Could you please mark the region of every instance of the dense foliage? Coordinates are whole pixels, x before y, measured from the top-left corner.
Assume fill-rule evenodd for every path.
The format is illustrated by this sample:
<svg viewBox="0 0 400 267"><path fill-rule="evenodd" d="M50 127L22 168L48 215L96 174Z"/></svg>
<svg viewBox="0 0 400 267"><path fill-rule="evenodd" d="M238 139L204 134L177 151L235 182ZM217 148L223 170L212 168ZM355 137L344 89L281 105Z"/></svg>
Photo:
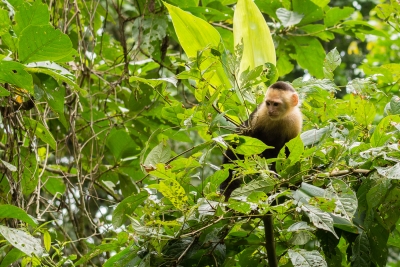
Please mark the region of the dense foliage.
<svg viewBox="0 0 400 267"><path fill-rule="evenodd" d="M57 1L4 0L0 5L0 107L1 115L0 150L0 266L274 266L267 254L269 232L265 218L272 219L276 255L279 266L398 266L400 246L400 100L399 96L400 64L400 4L394 0L378 4L372 1L265 0L215 0ZM256 139L239 135L235 131L262 100L266 87L277 80L289 81L300 94L304 116L303 133L285 145L291 152L287 159L283 150L277 159L262 159L258 155L266 146ZM219 185L228 175L228 168L233 169L244 183L227 202L219 191ZM246 158L221 168L222 153L231 145ZM277 173L268 170L274 161Z"/></svg>

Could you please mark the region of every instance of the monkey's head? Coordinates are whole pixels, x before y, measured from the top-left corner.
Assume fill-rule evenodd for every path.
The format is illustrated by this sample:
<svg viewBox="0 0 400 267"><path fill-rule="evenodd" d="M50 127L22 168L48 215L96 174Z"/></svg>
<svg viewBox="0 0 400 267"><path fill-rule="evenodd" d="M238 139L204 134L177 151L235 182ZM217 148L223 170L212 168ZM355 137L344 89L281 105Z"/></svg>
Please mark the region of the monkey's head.
<svg viewBox="0 0 400 267"><path fill-rule="evenodd" d="M268 89L265 96L265 104L268 115L271 120L278 120L282 118L291 113L292 109L297 106L299 102L299 98L296 92L293 87L289 84L284 82L278 82L271 85Z"/></svg>

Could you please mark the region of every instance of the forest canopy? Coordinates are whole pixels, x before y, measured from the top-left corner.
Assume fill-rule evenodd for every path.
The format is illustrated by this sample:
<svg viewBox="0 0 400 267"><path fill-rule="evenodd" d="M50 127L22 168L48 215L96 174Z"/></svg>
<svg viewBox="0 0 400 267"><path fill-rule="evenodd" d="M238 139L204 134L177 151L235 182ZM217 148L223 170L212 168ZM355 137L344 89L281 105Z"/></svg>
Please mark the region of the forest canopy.
<svg viewBox="0 0 400 267"><path fill-rule="evenodd" d="M345 266L398 266L400 261L400 96L400 5L398 1L240 0L141 0L57 1L5 0L0 3L0 189L0 266ZM304 126L300 135L286 143L276 158L264 158L259 155L268 147L261 141L237 131L263 100L267 87L277 81L286 81L299 93ZM242 182L227 201L220 190L220 185L232 173ZM222 156L228 148L242 158L222 165Z"/></svg>

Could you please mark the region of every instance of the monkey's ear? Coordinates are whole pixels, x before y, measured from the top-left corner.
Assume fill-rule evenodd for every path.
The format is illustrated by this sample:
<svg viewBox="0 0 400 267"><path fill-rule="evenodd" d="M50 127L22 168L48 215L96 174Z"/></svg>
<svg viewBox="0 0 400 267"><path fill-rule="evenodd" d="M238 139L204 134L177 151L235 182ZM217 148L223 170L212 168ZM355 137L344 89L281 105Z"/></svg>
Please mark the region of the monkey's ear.
<svg viewBox="0 0 400 267"><path fill-rule="evenodd" d="M299 101L299 98L297 94L295 93L293 93L292 96L292 105L293 107L298 105Z"/></svg>

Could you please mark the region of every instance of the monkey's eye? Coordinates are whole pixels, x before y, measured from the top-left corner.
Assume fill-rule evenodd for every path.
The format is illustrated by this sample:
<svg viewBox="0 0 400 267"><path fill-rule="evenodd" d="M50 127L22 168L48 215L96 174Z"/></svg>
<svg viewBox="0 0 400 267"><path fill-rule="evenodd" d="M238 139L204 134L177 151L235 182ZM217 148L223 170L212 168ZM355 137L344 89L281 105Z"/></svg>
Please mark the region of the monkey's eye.
<svg viewBox="0 0 400 267"><path fill-rule="evenodd" d="M274 103L274 106L278 106L279 104L278 103Z"/></svg>
<svg viewBox="0 0 400 267"><path fill-rule="evenodd" d="M270 103L268 102L265 103L267 104L265 105L270 106Z"/></svg>

